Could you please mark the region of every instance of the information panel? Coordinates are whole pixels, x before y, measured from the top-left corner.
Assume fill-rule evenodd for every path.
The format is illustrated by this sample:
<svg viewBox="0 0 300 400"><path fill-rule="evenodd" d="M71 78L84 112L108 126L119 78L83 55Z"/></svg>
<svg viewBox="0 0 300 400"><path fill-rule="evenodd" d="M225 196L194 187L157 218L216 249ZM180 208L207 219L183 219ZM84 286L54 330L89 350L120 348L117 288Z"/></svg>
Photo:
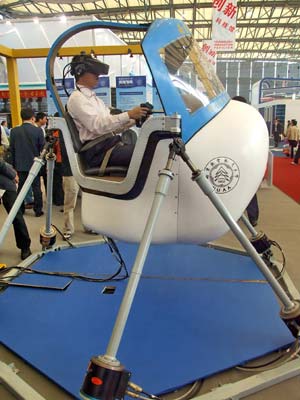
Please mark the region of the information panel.
<svg viewBox="0 0 300 400"><path fill-rule="evenodd" d="M65 106L69 97L67 95L62 84L63 79L55 79L55 84L60 98L63 105ZM48 87L48 82L47 84L47 95L48 111L48 115L53 115L58 111L55 105L51 94ZM66 90L71 94L75 87L75 83L74 78L66 78L64 83L65 85Z"/></svg>
<svg viewBox="0 0 300 400"><path fill-rule="evenodd" d="M111 107L111 98L110 81L109 77L105 76L101 77L99 77L98 85L95 89L95 92L97 96L98 97L103 101L106 106Z"/></svg>
<svg viewBox="0 0 300 400"><path fill-rule="evenodd" d="M129 110L141 104L146 102L146 76L125 76L121 77L116 77L116 106L123 111Z"/></svg>

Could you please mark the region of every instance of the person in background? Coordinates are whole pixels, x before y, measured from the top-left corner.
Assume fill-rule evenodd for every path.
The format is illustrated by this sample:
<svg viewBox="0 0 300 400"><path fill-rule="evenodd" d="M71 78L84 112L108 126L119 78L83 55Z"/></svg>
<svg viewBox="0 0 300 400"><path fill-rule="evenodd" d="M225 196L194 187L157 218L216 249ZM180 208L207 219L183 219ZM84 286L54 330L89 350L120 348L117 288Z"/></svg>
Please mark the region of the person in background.
<svg viewBox="0 0 300 400"><path fill-rule="evenodd" d="M106 165L113 166L128 166L130 162L134 147L134 145L122 144L121 137L118 133L126 130L135 124L136 120L146 117L149 110L145 107L138 106L126 112L116 115L111 115L109 109L93 90L98 85L99 75L107 75L110 67L90 55L82 54L72 58L70 73L75 76L77 90L73 91L68 99L67 108L77 127L82 144L107 134L109 134L109 137L82 153L86 163L89 167L100 167L101 170L105 170Z"/></svg>
<svg viewBox="0 0 300 400"><path fill-rule="evenodd" d="M293 119L291 120L291 124L287 131L287 138L290 145L290 156L293 160L294 158L294 149L296 148L300 138L300 132L298 127L297 126L297 120ZM291 164L295 164L294 160Z"/></svg>
<svg viewBox="0 0 300 400"><path fill-rule="evenodd" d="M59 144L61 153L62 165L62 170L61 168L63 182L64 200L64 224L63 235L65 239L70 239L75 232L74 219L74 212L76 205L79 191L79 187L73 176L70 165L64 141L63 136L61 131L59 131Z"/></svg>
<svg viewBox="0 0 300 400"><path fill-rule="evenodd" d="M45 138L46 134L46 129L48 121L48 118L46 113L42 112L38 112L35 117L36 119L35 123L37 127L41 128L43 132Z"/></svg>
<svg viewBox="0 0 300 400"><path fill-rule="evenodd" d="M63 175L62 171L63 169L61 149L59 135L59 130L57 130L52 133L52 136L57 139L54 145L54 152L56 156L55 164L53 174L53 204L57 206L63 206L64 204L64 198L63 179Z"/></svg>
<svg viewBox="0 0 300 400"><path fill-rule="evenodd" d="M279 143L281 139L281 135L283 134L283 126L278 117L276 117L272 128L272 131L274 139L274 147L277 148Z"/></svg>
<svg viewBox="0 0 300 400"><path fill-rule="evenodd" d="M293 136L298 137L297 142L295 147L296 147L298 143L298 147L296 153L292 162L290 163L293 165L298 165L299 160L300 156L300 147L299 143L300 137L300 131L297 125L297 121L295 120L291 120L294 121L295 121L296 124L291 126L293 127L291 129L290 135L295 135Z"/></svg>
<svg viewBox="0 0 300 400"><path fill-rule="evenodd" d="M10 133L10 129L8 127L6 119L5 121L4 119L1 123L1 125L4 129L7 136L9 138Z"/></svg>
<svg viewBox="0 0 300 400"><path fill-rule="evenodd" d="M259 209L257 197L257 194L254 194L254 195L247 207L246 210L248 218L252 226L254 227L257 225L259 216ZM247 103L247 101L244 97L240 96L236 96L231 99L242 102Z"/></svg>
<svg viewBox="0 0 300 400"><path fill-rule="evenodd" d="M16 172L11 165L0 159L0 189L5 191L2 197L3 204L8 214L15 203L17 196L17 189L16 184L18 181L18 177ZM19 209L14 219L13 224L15 238L16 242L16 246L21 250L21 259L24 260L31 255L30 245L31 241L25 221L22 214L21 209Z"/></svg>
<svg viewBox="0 0 300 400"><path fill-rule="evenodd" d="M25 209L33 209L34 203L34 201L32 187L30 187L25 197L24 201L25 205Z"/></svg>
<svg viewBox="0 0 300 400"><path fill-rule="evenodd" d="M12 157L12 164L18 174L19 178L18 193L20 192L27 178L34 161L34 157L38 157L44 146L45 140L42 130L35 126L35 117L33 109L22 109L21 111L22 125L16 127L11 129L10 138L10 146ZM33 180L32 187L34 198L34 205L33 207L36 217L40 217L44 214L42 210L43 206L43 202L40 181L40 177L39 175ZM24 214L25 208L24 203L21 208L21 209Z"/></svg>
<svg viewBox="0 0 300 400"><path fill-rule="evenodd" d="M42 112L38 112L35 116L36 120L35 122L37 127L38 127L43 130L44 139L46 136L46 130L48 122L48 118L46 113ZM40 171L40 176L42 176L45 190L45 194L47 191L47 166L46 162L45 162Z"/></svg>
<svg viewBox="0 0 300 400"><path fill-rule="evenodd" d="M6 132L4 128L1 123L0 128L0 158L3 158L5 155L6 150L9 148L9 140L7 136Z"/></svg>

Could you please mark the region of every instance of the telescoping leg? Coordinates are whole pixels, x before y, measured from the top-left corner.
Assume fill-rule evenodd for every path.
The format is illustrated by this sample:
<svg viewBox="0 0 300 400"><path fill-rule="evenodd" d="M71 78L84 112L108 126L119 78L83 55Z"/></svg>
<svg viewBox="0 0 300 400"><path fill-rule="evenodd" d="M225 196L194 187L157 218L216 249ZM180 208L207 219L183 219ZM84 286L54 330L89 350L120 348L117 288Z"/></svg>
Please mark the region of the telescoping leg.
<svg viewBox="0 0 300 400"><path fill-rule="evenodd" d="M171 170L175 154L172 146L170 152L166 167L159 172L159 179L156 187L155 194L151 209L142 237L137 254L117 317L109 343L105 355L96 356L91 359L80 394L83 399L100 399L105 400L122 399L126 393L129 380L131 374L120 363L116 358L117 352L125 327L131 307L142 272L153 234L153 232L164 199L167 194L170 183L173 178L173 174Z"/></svg>
<svg viewBox="0 0 300 400"><path fill-rule="evenodd" d="M56 229L52 225L52 209L53 187L53 176L55 164L56 157L53 151L53 148L51 147L49 152L46 156L47 164L47 193L46 222L45 226L41 228L40 233L40 242L43 249L47 249L51 247L55 244L56 240Z"/></svg>
<svg viewBox="0 0 300 400"><path fill-rule="evenodd" d="M215 207L249 255L256 264L278 297L282 304L280 316L295 337L300 337L300 303L289 298L289 297L275 278L257 251L228 211L218 195L215 192L213 187L203 172L195 167L186 152L184 144L180 138L174 139L175 151L183 160L185 162L192 172L192 178L209 198Z"/></svg>
<svg viewBox="0 0 300 400"><path fill-rule="evenodd" d="M28 174L28 176L22 188L2 227L0 233L0 248L16 215L24 200L28 191L34 180L38 175L45 162L45 157L47 160L48 175L47 194L47 204L46 227L41 229L40 241L44 249L52 246L55 242L55 238L56 232L51 225L52 207L52 196L53 176L53 172L55 160L55 155L53 152L53 146L56 139L50 139L45 145L39 157L35 157L33 164Z"/></svg>
<svg viewBox="0 0 300 400"><path fill-rule="evenodd" d="M1 247L10 227L11 227L16 215L22 204L26 196L28 191L32 184L34 180L38 175L41 168L44 164L44 158L45 154L43 151L41 155L42 156L34 158L34 162L28 174L28 176L14 204L6 218L0 232L0 247Z"/></svg>

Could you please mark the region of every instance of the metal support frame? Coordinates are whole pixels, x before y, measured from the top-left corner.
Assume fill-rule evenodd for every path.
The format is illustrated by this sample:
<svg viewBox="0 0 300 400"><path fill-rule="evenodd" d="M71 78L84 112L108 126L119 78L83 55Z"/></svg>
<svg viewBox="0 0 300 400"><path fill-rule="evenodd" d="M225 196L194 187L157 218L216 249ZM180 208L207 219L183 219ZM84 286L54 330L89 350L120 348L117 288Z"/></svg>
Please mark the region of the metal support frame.
<svg viewBox="0 0 300 400"><path fill-rule="evenodd" d="M0 55L6 57L7 63L8 80L11 106L12 126L16 126L21 124L21 120L20 116L21 106L17 60L20 58L47 58L49 52L49 48L37 48L17 49L13 49L0 45ZM77 55L80 51L84 51L89 55L92 51L95 55L121 55L134 54L139 55L143 54L140 44L131 44L133 45L99 46L69 47L61 48L59 52L60 57L69 57Z"/></svg>
<svg viewBox="0 0 300 400"><path fill-rule="evenodd" d="M179 155L191 170L193 175L193 179L204 193L207 195L215 207L249 255L265 277L275 293L283 304L283 308L288 311L295 307L295 303L290 299L244 233L243 232L224 205L220 198L215 192L213 187L202 172L195 167L186 153L184 144L181 139L176 138L170 146L170 152L166 168L159 173L160 177L157 186L153 203L142 238L130 278L119 311L113 330L106 353L103 357L107 362L116 362L116 355L129 313L145 261L150 244L155 223L158 217L162 202L167 192L172 176L171 168L175 155ZM246 218L246 216L241 218L251 232L256 234L256 232Z"/></svg>
<svg viewBox="0 0 300 400"><path fill-rule="evenodd" d="M195 397L194 400L238 400L246 397L252 394L294 377L300 375L300 358L289 362L271 370L260 373L231 384L225 384L212 390L211 392Z"/></svg>
<svg viewBox="0 0 300 400"><path fill-rule="evenodd" d="M8 388L10 392L17 396L18 399L25 400L47 400L43 397L28 384L24 381L16 374L11 367L4 363L0 361L0 382L4 384L4 386Z"/></svg>
<svg viewBox="0 0 300 400"><path fill-rule="evenodd" d="M175 138L170 146L170 150L168 160L165 169L159 172L159 179L156 188L154 198L150 212L142 237L130 277L115 323L109 342L106 353L92 359L90 364L97 369L97 364L101 365L101 374L109 372L121 366L121 364L116 357L118 350L137 288L140 279L151 242L153 231L161 209L162 203L167 194L170 183L173 177L173 174L171 169L176 155L179 155L192 172L192 178L203 192L211 201L224 220L262 273L283 305L283 310L288 314L291 312L298 312L298 304L291 300L285 292L254 247L233 218L219 197L215 192L213 187L206 177L204 173L195 167L185 151L185 146L183 141L179 138ZM104 393L93 396L96 392L90 384L90 378L87 372L81 391L81 396L84 400L87 394L94 399L101 399L106 400ZM242 219L252 234L257 234L245 216Z"/></svg>
<svg viewBox="0 0 300 400"><path fill-rule="evenodd" d="M8 214L0 231L0 249L2 245L10 227L11 227L16 215L22 204L26 196L28 191L32 184L34 180L38 175L41 169L45 162L44 160L47 156L49 149L52 154L53 146L53 142L47 142L39 157L35 157L33 164L28 174L28 176L13 206ZM52 196L52 189L48 191L47 200L47 228L49 228L45 231L52 234L50 220L51 216ZM48 167L50 172L48 176L47 188L53 185L53 172L54 168L55 156L48 158Z"/></svg>
<svg viewBox="0 0 300 400"><path fill-rule="evenodd" d="M21 108L21 104L19 84L18 73L18 69L17 62L16 58L7 57L7 70L9 87L10 99L11 108L12 126L16 126L22 123L20 114Z"/></svg>
<svg viewBox="0 0 300 400"><path fill-rule="evenodd" d="M0 247L1 247L10 227L12 224L18 211L19 210L34 179L35 179L44 163L42 156L34 158L34 162L28 174L28 176L14 204L6 218L0 232Z"/></svg>
<svg viewBox="0 0 300 400"><path fill-rule="evenodd" d="M209 198L216 209L232 231L241 244L255 263L265 277L275 293L278 297L283 305L283 308L288 311L293 309L295 307L295 303L289 298L271 272L267 266L237 223L233 218L219 197L215 192L213 187L202 171L196 168L185 151L185 146L181 139L175 139L174 142L177 154L180 155L183 160L192 172L192 178L203 192ZM242 217L245 223L246 219Z"/></svg>
<svg viewBox="0 0 300 400"><path fill-rule="evenodd" d="M116 355L127 320L134 297L142 272L151 242L156 221L157 221L163 201L167 194L170 183L173 178L173 174L171 170L175 155L173 149L171 149L169 155L166 167L159 172L159 179L156 187L155 194L150 213L145 227L131 274L118 314L113 330L104 358L104 360L116 362Z"/></svg>

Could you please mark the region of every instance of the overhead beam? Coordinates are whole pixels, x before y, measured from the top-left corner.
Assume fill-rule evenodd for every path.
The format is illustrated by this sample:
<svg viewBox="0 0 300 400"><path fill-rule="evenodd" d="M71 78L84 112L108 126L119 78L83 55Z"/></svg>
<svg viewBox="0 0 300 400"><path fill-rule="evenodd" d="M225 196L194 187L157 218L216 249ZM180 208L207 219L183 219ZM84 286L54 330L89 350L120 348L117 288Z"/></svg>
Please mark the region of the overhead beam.
<svg viewBox="0 0 300 400"><path fill-rule="evenodd" d="M2 45L0 45L0 56L8 57L12 57L12 49Z"/></svg>
<svg viewBox="0 0 300 400"><path fill-rule="evenodd" d="M68 57L78 55L80 51L84 51L88 54L92 53L96 55L117 55L138 54L142 54L141 46L136 44L131 45L122 45L102 46L98 46L74 47L69 47L63 48L59 50L59 57ZM10 57L19 58L44 58L48 56L49 50L48 48L35 48L31 49L11 49L12 53L11 53Z"/></svg>
<svg viewBox="0 0 300 400"><path fill-rule="evenodd" d="M141 46L137 44L130 45L104 46L96 46L80 47L80 51L84 51L88 54L93 53L96 55L123 55L134 54L138 55L143 54L142 51ZM0 45L0 55L17 59L26 58L46 58L49 52L49 48L19 49L10 49ZM281 53L286 55L297 56L300 54L300 49L291 48L287 48L283 49L257 49L253 50L245 49L238 49L231 54L242 53L262 53L275 54ZM68 47L60 49L59 53L59 57L72 57L70 56L78 55L79 49L78 47ZM246 39L237 39L237 43L250 42L269 42L274 43L274 39L270 38L250 38ZM298 44L299 40L295 39L291 40L282 38L278 38L275 42L280 43L290 42L292 44ZM220 52L219 54L224 54Z"/></svg>
<svg viewBox="0 0 300 400"><path fill-rule="evenodd" d="M70 11L64 10L64 15L68 16L91 15L99 15L101 18L109 16L116 16L120 14L124 16L127 13L142 13L146 10L143 5L141 6L130 6L129 8L123 7L115 7L107 9L99 8L96 7L90 10L80 10L76 11L74 10ZM256 7L273 8L273 7L280 8L299 8L299 4L298 0L282 0L278 1L274 0L266 2L256 0L248 1L237 1L238 8ZM21 5L19 1L11 5L3 7L4 11L8 16L11 13L18 18L28 18L28 13L24 13L13 10L13 6ZM170 11L169 4L152 4L150 9L154 12L158 11ZM174 3L172 6L173 10L182 10L191 8L191 3ZM200 2L196 4L196 9L205 9L212 8L212 2ZM50 17L48 16L54 13L42 14L38 12L32 12L31 15L41 18ZM0 5L0 13L2 7Z"/></svg>

